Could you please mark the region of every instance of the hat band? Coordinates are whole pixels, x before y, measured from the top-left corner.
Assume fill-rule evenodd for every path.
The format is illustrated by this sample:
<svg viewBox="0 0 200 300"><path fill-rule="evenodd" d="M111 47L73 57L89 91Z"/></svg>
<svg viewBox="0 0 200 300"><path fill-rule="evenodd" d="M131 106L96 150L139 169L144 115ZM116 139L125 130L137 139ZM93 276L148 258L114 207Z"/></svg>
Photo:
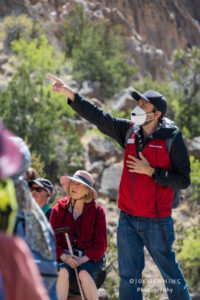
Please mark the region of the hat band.
<svg viewBox="0 0 200 300"><path fill-rule="evenodd" d="M85 178L84 177L79 175L76 175L71 178L75 178L80 179L84 182L90 187L92 188L92 184Z"/></svg>

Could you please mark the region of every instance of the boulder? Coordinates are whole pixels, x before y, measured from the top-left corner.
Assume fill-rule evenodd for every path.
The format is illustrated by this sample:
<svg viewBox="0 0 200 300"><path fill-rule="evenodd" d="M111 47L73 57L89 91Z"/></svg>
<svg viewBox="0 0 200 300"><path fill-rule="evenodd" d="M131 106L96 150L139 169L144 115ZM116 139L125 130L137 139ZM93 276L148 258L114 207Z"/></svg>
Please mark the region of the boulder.
<svg viewBox="0 0 200 300"><path fill-rule="evenodd" d="M99 300L108 300L109 298L107 293L103 288L99 288L101 289L98 289L98 292Z"/></svg>
<svg viewBox="0 0 200 300"><path fill-rule="evenodd" d="M131 87L128 88L123 90L120 93L116 94L112 100L112 107L117 110L122 110L126 112L128 114L130 110L132 110L135 105L136 105L136 101L132 99L131 93L133 90L133 88Z"/></svg>
<svg viewBox="0 0 200 300"><path fill-rule="evenodd" d="M87 80L82 83L79 91L80 95L90 97L97 97L98 99L100 84L99 82L92 82L94 81Z"/></svg>
<svg viewBox="0 0 200 300"><path fill-rule="evenodd" d="M191 156L192 154L195 158L200 159L200 137L196 137L192 140L190 140L186 139L188 140L185 139L186 145L187 143L188 150Z"/></svg>
<svg viewBox="0 0 200 300"><path fill-rule="evenodd" d="M79 83L78 82L74 80L69 80L71 81L67 81L67 84L69 88L71 88L74 92L78 92L78 91L80 87ZM68 73L71 71L67 70Z"/></svg>
<svg viewBox="0 0 200 300"><path fill-rule="evenodd" d="M8 63L8 56L6 55L1 55L0 58L0 73L3 74L5 73L5 71L2 67L3 65Z"/></svg>
<svg viewBox="0 0 200 300"><path fill-rule="evenodd" d="M107 196L111 199L117 200L118 196L118 192L119 186L120 181L123 167L121 163L114 163L104 170L101 181L100 189L99 191L102 195Z"/></svg>
<svg viewBox="0 0 200 300"><path fill-rule="evenodd" d="M101 108L103 105L101 101L96 98L91 98L90 101L95 105Z"/></svg>
<svg viewBox="0 0 200 300"><path fill-rule="evenodd" d="M67 119L67 120L65 124L65 128L68 128L70 124L71 125L73 124L75 128L75 129L79 136L83 136L86 130L89 129L93 128L92 124L91 124L88 122L84 120Z"/></svg>
<svg viewBox="0 0 200 300"><path fill-rule="evenodd" d="M116 161L121 161L122 157L123 159L123 154L121 150L118 149L112 141L106 138L100 136L96 136L89 142L88 146L89 152L93 157L101 159L106 160L112 157Z"/></svg>
<svg viewBox="0 0 200 300"><path fill-rule="evenodd" d="M105 166L105 161L101 160L97 160L99 161L94 161L94 163L92 163L88 170L88 172L93 173L99 173L97 174L101 175L103 170Z"/></svg>
<svg viewBox="0 0 200 300"><path fill-rule="evenodd" d="M7 55L4 55L0 56L0 66L8 62L8 56Z"/></svg>

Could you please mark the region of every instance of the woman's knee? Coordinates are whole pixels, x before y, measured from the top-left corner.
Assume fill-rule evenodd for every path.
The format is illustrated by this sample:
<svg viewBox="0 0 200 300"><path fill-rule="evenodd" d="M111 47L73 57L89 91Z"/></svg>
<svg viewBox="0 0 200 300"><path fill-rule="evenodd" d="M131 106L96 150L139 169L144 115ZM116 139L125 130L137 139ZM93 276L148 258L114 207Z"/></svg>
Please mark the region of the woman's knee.
<svg viewBox="0 0 200 300"><path fill-rule="evenodd" d="M69 279L69 273L67 269L65 268L61 268L59 272L59 276L60 278L64 278Z"/></svg>
<svg viewBox="0 0 200 300"><path fill-rule="evenodd" d="M87 281L92 279L89 273L85 270L81 270L79 273L79 277L81 281Z"/></svg>

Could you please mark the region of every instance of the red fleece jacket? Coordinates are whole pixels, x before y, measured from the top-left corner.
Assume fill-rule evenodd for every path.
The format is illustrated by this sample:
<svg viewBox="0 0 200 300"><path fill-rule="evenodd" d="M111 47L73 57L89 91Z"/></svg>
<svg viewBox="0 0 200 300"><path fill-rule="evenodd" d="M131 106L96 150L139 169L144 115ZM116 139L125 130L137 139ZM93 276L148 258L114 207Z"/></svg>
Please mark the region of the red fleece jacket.
<svg viewBox="0 0 200 300"><path fill-rule="evenodd" d="M104 209L101 205L98 205L98 209L96 212L97 204L93 201L89 203L85 203L82 214L75 220L74 220L71 212L66 210L69 197L66 197L58 201L58 202L54 207L51 213L50 222L54 230L58 228L69 226L69 236L71 244L73 244L76 234L76 241L78 249L84 250L84 254L91 260L96 262L103 256L106 250L107 246L107 240L106 221ZM66 239L64 233L56 234L56 242L57 260L64 253L64 249L68 249Z"/></svg>

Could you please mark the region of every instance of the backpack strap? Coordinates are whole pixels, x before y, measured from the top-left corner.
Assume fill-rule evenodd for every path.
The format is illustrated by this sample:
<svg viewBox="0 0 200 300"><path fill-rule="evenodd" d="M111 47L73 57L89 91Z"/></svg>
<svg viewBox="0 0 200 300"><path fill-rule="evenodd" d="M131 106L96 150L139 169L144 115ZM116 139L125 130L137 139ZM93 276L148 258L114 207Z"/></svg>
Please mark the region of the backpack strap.
<svg viewBox="0 0 200 300"><path fill-rule="evenodd" d="M170 153L171 148L172 144L175 139L177 135L180 131L177 129L176 131L175 129L173 136L170 138L166 139L166 144L168 153Z"/></svg>
<svg viewBox="0 0 200 300"><path fill-rule="evenodd" d="M124 147L126 147L128 140L132 135L135 131L136 128L134 123L131 123L130 127L129 128L126 133L124 145Z"/></svg>
<svg viewBox="0 0 200 300"><path fill-rule="evenodd" d="M171 208L173 209L178 207L182 202L183 201L183 197L180 189L174 188L173 189L173 194L174 192L173 200ZM170 152L172 144L176 137L178 133L180 133L179 129L175 130L173 136L170 138L166 139L166 144L168 153L170 154Z"/></svg>

